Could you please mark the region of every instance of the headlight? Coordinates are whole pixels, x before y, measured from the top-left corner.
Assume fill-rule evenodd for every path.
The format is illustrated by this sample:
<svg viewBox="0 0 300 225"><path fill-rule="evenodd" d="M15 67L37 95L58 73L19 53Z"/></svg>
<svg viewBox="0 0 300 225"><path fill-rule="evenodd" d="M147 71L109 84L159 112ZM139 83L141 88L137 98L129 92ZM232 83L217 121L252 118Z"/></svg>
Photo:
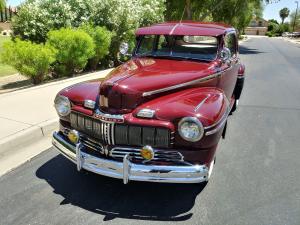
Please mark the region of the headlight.
<svg viewBox="0 0 300 225"><path fill-rule="evenodd" d="M70 114L71 108L71 104L68 98L64 96L58 95L57 95L54 102L55 103L55 107L58 114L58 115L62 116L66 116Z"/></svg>
<svg viewBox="0 0 300 225"><path fill-rule="evenodd" d="M180 135L183 139L187 141L194 142L199 141L202 137L204 133L204 129L202 124L197 118L193 117L186 117L182 119L181 119L178 125L178 130Z"/></svg>

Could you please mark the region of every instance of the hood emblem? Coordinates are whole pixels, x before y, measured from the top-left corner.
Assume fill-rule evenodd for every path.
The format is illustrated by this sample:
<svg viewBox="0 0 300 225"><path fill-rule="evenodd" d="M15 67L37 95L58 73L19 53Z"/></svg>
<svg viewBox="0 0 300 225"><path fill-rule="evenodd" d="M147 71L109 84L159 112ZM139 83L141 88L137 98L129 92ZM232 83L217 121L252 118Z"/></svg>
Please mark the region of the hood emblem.
<svg viewBox="0 0 300 225"><path fill-rule="evenodd" d="M98 108L95 112L94 117L102 121L102 122L113 123L124 123L124 116L122 115L108 114L101 112Z"/></svg>

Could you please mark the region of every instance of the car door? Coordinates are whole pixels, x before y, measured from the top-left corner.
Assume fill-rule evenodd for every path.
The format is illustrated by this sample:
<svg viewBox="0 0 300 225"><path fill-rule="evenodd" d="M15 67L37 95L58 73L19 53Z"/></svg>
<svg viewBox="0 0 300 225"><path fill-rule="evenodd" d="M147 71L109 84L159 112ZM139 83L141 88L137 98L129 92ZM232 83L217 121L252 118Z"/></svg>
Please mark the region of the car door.
<svg viewBox="0 0 300 225"><path fill-rule="evenodd" d="M224 47L229 49L231 53L231 55L230 59L223 63L221 68L222 72L222 73L219 84L220 88L223 89L229 101L231 99L234 89L236 83L239 66L238 49L237 38L235 32L230 32L225 35L224 40Z"/></svg>

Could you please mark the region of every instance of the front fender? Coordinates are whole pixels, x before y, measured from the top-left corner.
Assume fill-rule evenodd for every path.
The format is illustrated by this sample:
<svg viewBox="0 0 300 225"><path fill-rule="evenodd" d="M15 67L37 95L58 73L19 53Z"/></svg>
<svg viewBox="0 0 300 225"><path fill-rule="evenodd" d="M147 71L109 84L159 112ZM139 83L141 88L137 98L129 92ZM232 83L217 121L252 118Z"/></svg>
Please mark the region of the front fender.
<svg viewBox="0 0 300 225"><path fill-rule="evenodd" d="M229 111L229 103L223 91L217 88L209 87L201 87L199 88L193 88L168 95L152 100L138 107L133 113L136 118L138 111L145 108L155 110L155 119L162 121L168 121L175 125L175 146L185 146L191 148L206 149L217 145L222 133L222 129L226 121ZM178 123L183 117L195 117L199 119L205 128L205 133L203 138L197 142L189 142L182 139L177 131Z"/></svg>
<svg viewBox="0 0 300 225"><path fill-rule="evenodd" d="M204 127L208 127L213 125L217 121L226 113L228 105L228 101L223 91L217 88L209 87L201 87L199 88L193 88L157 98L139 106L133 113L136 116L140 109L146 109L144 108L155 110L155 118L159 120L174 122L184 117L195 117L199 119L202 123Z"/></svg>

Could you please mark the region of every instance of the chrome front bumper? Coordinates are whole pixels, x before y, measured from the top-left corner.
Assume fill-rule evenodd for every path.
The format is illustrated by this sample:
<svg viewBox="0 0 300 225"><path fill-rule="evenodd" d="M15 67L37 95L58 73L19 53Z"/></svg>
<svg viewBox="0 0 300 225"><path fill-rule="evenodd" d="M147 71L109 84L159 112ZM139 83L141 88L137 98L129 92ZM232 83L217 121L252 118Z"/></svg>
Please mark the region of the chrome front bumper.
<svg viewBox="0 0 300 225"><path fill-rule="evenodd" d="M131 162L131 156L127 155L123 158L123 162L97 157L87 153L82 148L80 144L75 147L66 141L58 132L54 132L53 135L52 143L55 148L66 157L77 165L78 172L83 168L84 169L101 175L121 179L122 179L125 185L131 180L138 181L159 182L170 183L198 183L207 181L208 173L208 167L204 165L180 166L175 165L173 166L151 165L138 164Z"/></svg>

